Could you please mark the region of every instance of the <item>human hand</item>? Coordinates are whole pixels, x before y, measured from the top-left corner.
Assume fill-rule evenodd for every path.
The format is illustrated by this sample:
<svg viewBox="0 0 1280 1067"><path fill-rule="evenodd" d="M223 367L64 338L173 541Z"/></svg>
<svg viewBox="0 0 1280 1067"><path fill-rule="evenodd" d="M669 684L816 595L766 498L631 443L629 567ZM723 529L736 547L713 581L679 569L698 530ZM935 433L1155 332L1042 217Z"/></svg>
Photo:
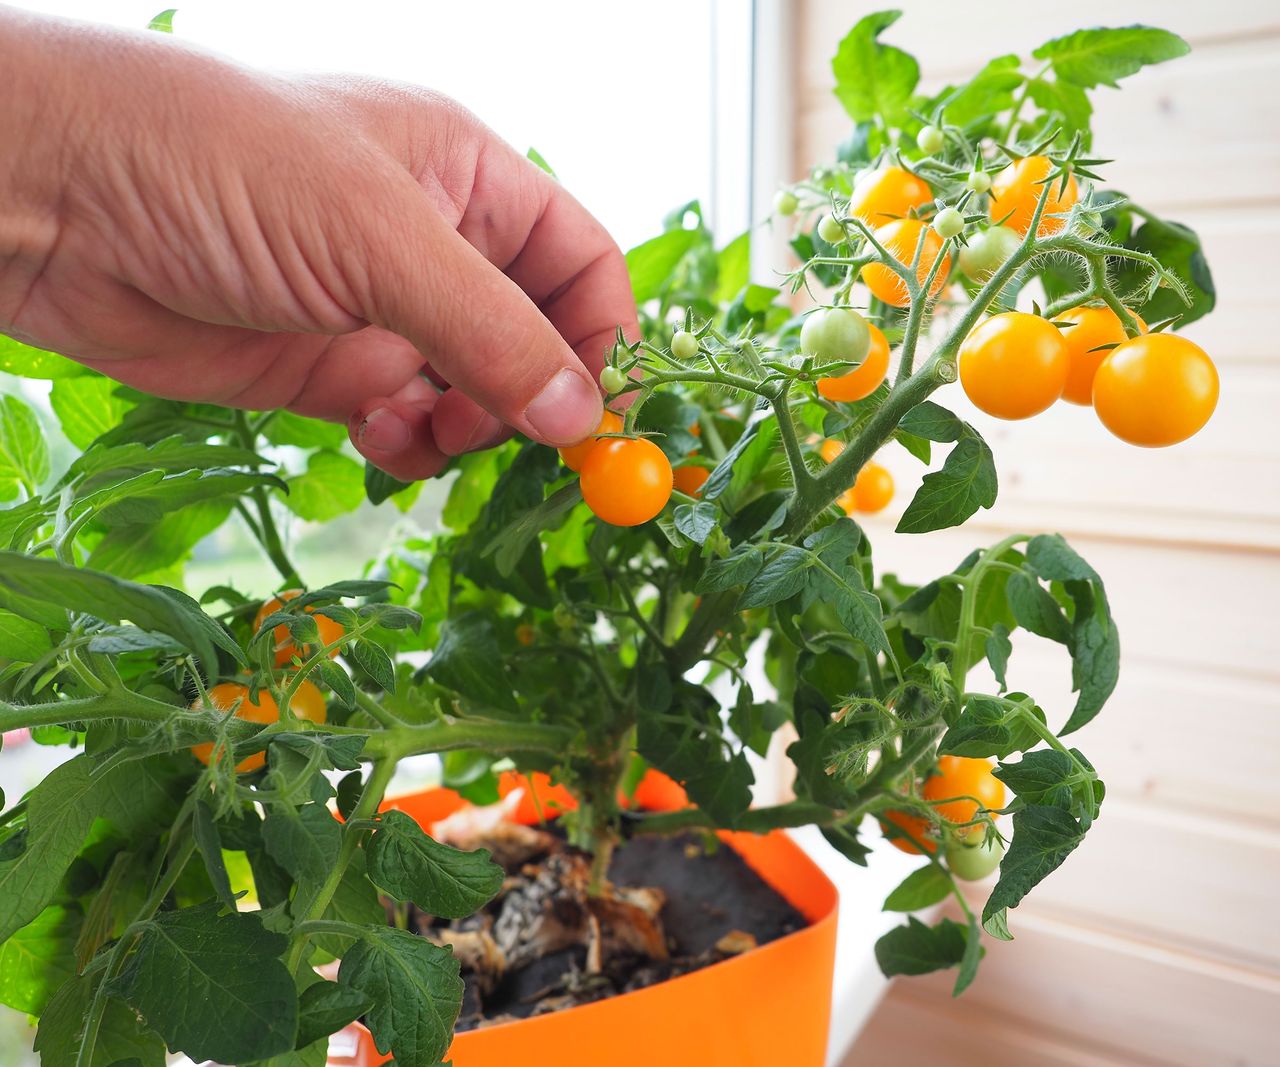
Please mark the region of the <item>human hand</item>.
<svg viewBox="0 0 1280 1067"><path fill-rule="evenodd" d="M258 409L280 408L347 423L360 453L403 481L432 476L450 455L496 443L513 429L551 445L574 443L596 428L602 410L596 377L618 326L636 337L635 310L623 257L604 229L563 188L448 98L422 89L355 78L286 78L250 71L159 35L121 32L0 10L0 65L10 72L9 111L0 121L4 142L23 146L0 166L0 331L66 354L134 388L162 396Z"/></svg>

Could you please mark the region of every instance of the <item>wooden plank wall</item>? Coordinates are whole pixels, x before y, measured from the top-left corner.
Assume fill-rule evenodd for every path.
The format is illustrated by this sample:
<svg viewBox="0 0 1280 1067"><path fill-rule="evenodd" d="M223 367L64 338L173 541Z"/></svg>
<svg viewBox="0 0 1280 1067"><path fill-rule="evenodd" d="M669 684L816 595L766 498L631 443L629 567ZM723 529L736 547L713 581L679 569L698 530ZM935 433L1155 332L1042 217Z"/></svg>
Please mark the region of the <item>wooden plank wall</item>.
<svg viewBox="0 0 1280 1067"><path fill-rule="evenodd" d="M918 56L930 84L966 75L997 51L1021 51L1078 26L1145 22L1178 31L1194 45L1194 54L1096 94L1098 155L1118 160L1105 171L1116 188L1201 232L1219 289L1218 311L1186 331L1214 356L1222 376L1222 399L1214 422L1194 440L1171 450L1133 450L1108 435L1090 411L1064 406L1028 423L1000 423L972 410L956 386L937 398L976 423L996 451L1001 483L998 505L960 531L914 538L893 534L894 512L867 522L882 566L919 581L951 566L977 541L990 543L1009 531L1062 530L1107 579L1125 648L1121 682L1108 709L1078 738L1110 788L1103 817L1085 845L1011 917L1017 942L992 946L977 984L959 1003L949 997L950 976L897 982L848 1059L850 1067L897 1065L1247 1065L1280 1064L1280 921L1280 807L1275 798L1280 771L1280 451L1280 355L1276 351L1274 249L1280 225L1280 6L1259 0L1222 3L1082 0L1065 8L1003 0L958 4L914 2L888 36ZM842 33L873 6L839 0L796 2L794 171L829 157L848 125L831 92L830 57ZM1042 696L1049 713L1064 716L1070 706L1068 666L1054 647L1033 637L1016 648L1011 684ZM909 500L923 472L898 449L883 457L899 481L897 508Z"/></svg>

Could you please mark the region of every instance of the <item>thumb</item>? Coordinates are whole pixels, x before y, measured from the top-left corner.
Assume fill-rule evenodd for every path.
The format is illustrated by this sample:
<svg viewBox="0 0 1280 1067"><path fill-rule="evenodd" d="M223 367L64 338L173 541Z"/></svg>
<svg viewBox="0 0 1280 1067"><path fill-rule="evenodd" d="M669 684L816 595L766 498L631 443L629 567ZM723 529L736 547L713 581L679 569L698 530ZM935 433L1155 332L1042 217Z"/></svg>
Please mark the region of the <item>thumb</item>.
<svg viewBox="0 0 1280 1067"><path fill-rule="evenodd" d="M357 231L359 254L356 294L364 318L407 339L448 382L494 416L538 442L558 446L579 442L596 428L602 415L602 398L593 375L524 291L467 242L438 212L408 173L392 176L391 202L379 203L373 220L363 219Z"/></svg>

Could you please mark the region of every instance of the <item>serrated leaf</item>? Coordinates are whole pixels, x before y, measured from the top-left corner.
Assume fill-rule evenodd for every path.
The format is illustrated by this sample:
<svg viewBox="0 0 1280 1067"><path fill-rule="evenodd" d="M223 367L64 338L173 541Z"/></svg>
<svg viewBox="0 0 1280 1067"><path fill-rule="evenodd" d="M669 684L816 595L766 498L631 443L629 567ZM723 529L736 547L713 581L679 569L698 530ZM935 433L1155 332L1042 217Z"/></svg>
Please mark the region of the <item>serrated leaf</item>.
<svg viewBox="0 0 1280 1067"><path fill-rule="evenodd" d="M132 405L116 393L118 383L100 374L88 373L78 376L61 378L54 381L50 393L50 403L65 435L78 449L86 449L98 437L113 427Z"/></svg>
<svg viewBox="0 0 1280 1067"><path fill-rule="evenodd" d="M896 533L922 533L960 525L979 510L993 506L997 493L997 477L992 454L985 442L971 430L952 449L941 470L926 475L919 489L898 523Z"/></svg>
<svg viewBox="0 0 1280 1067"><path fill-rule="evenodd" d="M274 445L292 446L297 448L338 450L345 444L348 434L345 426L296 414L285 410L275 411L261 431L263 436Z"/></svg>
<svg viewBox="0 0 1280 1067"><path fill-rule="evenodd" d="M36 622L24 618L0 608L0 659L6 658L27 663L33 663L52 648L52 641L45 627Z"/></svg>
<svg viewBox="0 0 1280 1067"><path fill-rule="evenodd" d="M1187 54L1191 48L1182 38L1166 30L1140 25L1126 27L1085 29L1048 41L1033 52L1034 58L1051 62L1057 77L1087 89L1100 85L1116 87L1118 80L1136 73L1144 66L1164 62Z"/></svg>
<svg viewBox="0 0 1280 1067"><path fill-rule="evenodd" d="M983 910L984 923L1002 910L1016 907L1030 890L1061 864L1083 839L1084 833L1076 819L1058 806L1030 806L1014 814L1012 842L1000 866L1000 876Z"/></svg>
<svg viewBox="0 0 1280 1067"><path fill-rule="evenodd" d="M321 450L310 454L305 472L287 479L288 493L284 501L289 510L304 520L319 522L328 522L357 509L366 496L364 470L356 461L341 453L329 450Z"/></svg>
<svg viewBox="0 0 1280 1067"><path fill-rule="evenodd" d="M970 696L960 716L944 735L939 745L939 752L973 758L994 757L1002 759L1015 752L1033 748L1040 740L1040 734L1026 722L1027 711L1043 724L1044 713L1022 694L1011 694L1006 698ZM1026 704L1026 711L1016 705Z"/></svg>
<svg viewBox="0 0 1280 1067"><path fill-rule="evenodd" d="M47 442L39 422L31 408L16 396L3 394L0 398L0 501L15 499L21 490L32 496L49 475L49 455Z"/></svg>
<svg viewBox="0 0 1280 1067"><path fill-rule="evenodd" d="M725 559L715 561L708 567L698 585L698 592L705 593L727 590L751 581L760 571L764 564L764 554L753 546L747 545L737 548L732 555Z"/></svg>
<svg viewBox="0 0 1280 1067"><path fill-rule="evenodd" d="M877 37L901 16L901 11L881 11L863 17L841 41L832 62L836 85L834 91L849 116L856 122L881 118L890 126L898 125L906 116L906 109L919 80L919 66L914 58L900 49L879 43Z"/></svg>
<svg viewBox="0 0 1280 1067"><path fill-rule="evenodd" d="M80 913L59 905L53 905L46 908L29 923L0 944L0 1003L27 1014L39 1015L58 987L76 973L76 965L74 949L81 925Z"/></svg>
<svg viewBox="0 0 1280 1067"><path fill-rule="evenodd" d="M394 694L396 686L394 665L388 653L378 644L366 638L347 644L347 655L365 671L369 674L375 683L386 692Z"/></svg>
<svg viewBox="0 0 1280 1067"><path fill-rule="evenodd" d="M374 1004L365 1018L380 1052L393 1054L398 1067L437 1067L452 1041L454 1024L461 1006L463 983L459 976L459 963L450 950L433 944L425 938L388 928L372 930L343 956L338 982L367 996Z"/></svg>
<svg viewBox="0 0 1280 1067"><path fill-rule="evenodd" d="M503 868L492 862L488 850L464 852L433 840L409 816L391 810L383 816L367 847L367 862L370 879L381 889L399 901L411 901L427 913L449 918L463 918L474 913L497 894L504 880Z"/></svg>
<svg viewBox="0 0 1280 1067"><path fill-rule="evenodd" d="M951 892L951 882L944 871L933 863L912 872L887 897L883 906L883 911L909 912L924 909L943 900Z"/></svg>
<svg viewBox="0 0 1280 1067"><path fill-rule="evenodd" d="M136 947L108 988L127 1002L164 1038L170 1050L184 1052L197 1062L207 1059L230 1063L258 1060L293 1049L296 1037L298 1000L293 978L280 958L289 943L284 935L267 931L257 913L218 914L220 904L212 902L192 908L160 913L144 923Z"/></svg>
<svg viewBox="0 0 1280 1067"><path fill-rule="evenodd" d="M919 975L956 966L964 959L967 937L966 927L946 918L932 928L911 916L906 925L895 928L884 935L875 944L875 955L882 972L885 976L904 975Z"/></svg>
<svg viewBox="0 0 1280 1067"><path fill-rule="evenodd" d="M24 344L9 336L0 334L0 372L26 378L52 380L93 374L88 368L62 355Z"/></svg>
<svg viewBox="0 0 1280 1067"><path fill-rule="evenodd" d="M60 986L41 1016L33 1048L40 1056L41 1067L76 1067L86 1013L93 996L96 979L89 977L71 978ZM164 1067L166 1060L164 1043L158 1035L141 1024L133 1011L121 1001L107 996L97 1035L97 1041L87 1067L118 1067L120 1063L132 1062L145 1067Z"/></svg>
<svg viewBox="0 0 1280 1067"><path fill-rule="evenodd" d="M1010 576L1006 585L1006 599L1017 623L1028 631L1065 645L1070 641L1070 625L1056 599L1036 581L1022 572Z"/></svg>
<svg viewBox="0 0 1280 1067"><path fill-rule="evenodd" d="M626 253L625 259L636 303L641 304L656 297L668 283L679 261L697 244L710 241L705 231L696 230L674 229L662 234L633 248Z"/></svg>
<svg viewBox="0 0 1280 1067"><path fill-rule="evenodd" d="M195 803L192 821L192 832L211 884L219 900L225 907L234 910L236 905L224 859L222 855L222 844L212 810L205 800L201 799Z"/></svg>
<svg viewBox="0 0 1280 1067"><path fill-rule="evenodd" d="M346 707L353 709L356 705L356 697L355 688L350 677L342 666L331 660L326 659L319 664L319 674L323 681Z"/></svg>
<svg viewBox="0 0 1280 1067"><path fill-rule="evenodd" d="M372 998L356 989L333 982L319 981L305 989L300 997L299 1008L297 1048L302 1049L337 1031L364 1015L373 1005Z"/></svg>
<svg viewBox="0 0 1280 1067"><path fill-rule="evenodd" d="M340 845L341 829L338 822L324 805L308 802L295 811L283 805L272 807L262 825L262 840L268 855L299 882L320 882L328 874L336 861Z"/></svg>
<svg viewBox="0 0 1280 1067"><path fill-rule="evenodd" d="M704 544L707 538L715 528L719 520L720 513L718 507L710 502L700 501L694 504L681 504L675 508L673 517L675 528L687 538L697 544Z"/></svg>
<svg viewBox="0 0 1280 1067"><path fill-rule="evenodd" d="M1006 676L1009 659L1012 653L1012 644L1009 638L1008 628L1002 623L997 622L993 627L984 644L985 655L1002 692L1007 686Z"/></svg>
<svg viewBox="0 0 1280 1067"><path fill-rule="evenodd" d="M465 614L449 620L441 626L436 648L426 668L428 675L441 684L472 700L515 714L518 709L499 645L490 618L478 612Z"/></svg>

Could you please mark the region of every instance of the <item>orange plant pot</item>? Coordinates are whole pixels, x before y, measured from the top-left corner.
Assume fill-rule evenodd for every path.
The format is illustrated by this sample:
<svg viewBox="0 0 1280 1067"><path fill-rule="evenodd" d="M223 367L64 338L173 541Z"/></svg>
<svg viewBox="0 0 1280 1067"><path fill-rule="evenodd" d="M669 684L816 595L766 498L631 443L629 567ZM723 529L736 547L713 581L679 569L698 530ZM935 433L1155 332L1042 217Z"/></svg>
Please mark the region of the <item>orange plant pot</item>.
<svg viewBox="0 0 1280 1067"><path fill-rule="evenodd" d="M826 1058L836 940L838 891L817 866L782 830L763 835L723 832L717 835L809 921L810 925L749 952L660 984L567 1010L458 1034L446 1056L457 1067L691 1067L822 1067ZM426 826L444 818L466 805L457 792L435 789L388 802ZM334 1067L377 1067L391 1057L378 1051L368 1029L355 1023L348 1033L356 1037L354 1057L329 1060ZM636 793L652 811L682 807L683 790L664 776L656 776Z"/></svg>

